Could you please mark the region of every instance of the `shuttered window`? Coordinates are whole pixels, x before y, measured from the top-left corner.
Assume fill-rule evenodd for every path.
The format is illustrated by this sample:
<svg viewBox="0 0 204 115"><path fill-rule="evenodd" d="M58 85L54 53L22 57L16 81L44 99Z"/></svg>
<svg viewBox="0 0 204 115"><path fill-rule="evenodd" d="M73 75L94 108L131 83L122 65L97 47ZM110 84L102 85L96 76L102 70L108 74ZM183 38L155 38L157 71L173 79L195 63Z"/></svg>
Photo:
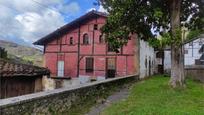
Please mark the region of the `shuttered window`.
<svg viewBox="0 0 204 115"><path fill-rule="evenodd" d="M86 58L86 72L93 72L94 60L92 57L88 57L90 58Z"/></svg>
<svg viewBox="0 0 204 115"><path fill-rule="evenodd" d="M108 58L107 63L108 66L107 67L108 70L115 70L116 69L115 58Z"/></svg>

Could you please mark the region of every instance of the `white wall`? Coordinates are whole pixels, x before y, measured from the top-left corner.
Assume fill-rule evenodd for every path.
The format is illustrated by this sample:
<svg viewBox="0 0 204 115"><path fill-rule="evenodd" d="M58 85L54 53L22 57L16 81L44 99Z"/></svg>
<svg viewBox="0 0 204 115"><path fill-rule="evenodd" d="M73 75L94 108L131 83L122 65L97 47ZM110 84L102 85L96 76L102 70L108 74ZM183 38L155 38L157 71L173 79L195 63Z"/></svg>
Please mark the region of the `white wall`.
<svg viewBox="0 0 204 115"><path fill-rule="evenodd" d="M151 65L150 71L151 69L151 75L154 73L155 61L155 59L154 48L153 48L150 46L149 46L148 42L143 41L145 40L140 40L140 55L139 53L140 57L140 78L143 78L147 76L150 76L149 73L149 61L151 62L150 66ZM147 64L145 65L145 60L147 60ZM146 66L147 65L147 68Z"/></svg>
<svg viewBox="0 0 204 115"><path fill-rule="evenodd" d="M184 46L184 50L187 50L188 53L184 54L184 63L185 67L187 65L195 65L195 59L200 59L200 58L202 54L199 53L199 49L201 48L204 43L204 38L200 38L193 41L193 46L190 46L189 43L185 44ZM168 73L169 71L170 73L171 65L171 51L165 50L164 56L165 54L164 61L164 71ZM202 44L199 44L200 40L202 41Z"/></svg>
<svg viewBox="0 0 204 115"><path fill-rule="evenodd" d="M202 54L200 53L199 52L200 49L204 43L204 38L199 38L201 39L197 39L192 42L188 43L184 45L184 49L186 50L185 56L184 54L185 59L185 63L183 64L188 65L195 65L195 61L196 59L200 59L200 58ZM199 44L200 40L202 44ZM190 45L191 44L193 45Z"/></svg>

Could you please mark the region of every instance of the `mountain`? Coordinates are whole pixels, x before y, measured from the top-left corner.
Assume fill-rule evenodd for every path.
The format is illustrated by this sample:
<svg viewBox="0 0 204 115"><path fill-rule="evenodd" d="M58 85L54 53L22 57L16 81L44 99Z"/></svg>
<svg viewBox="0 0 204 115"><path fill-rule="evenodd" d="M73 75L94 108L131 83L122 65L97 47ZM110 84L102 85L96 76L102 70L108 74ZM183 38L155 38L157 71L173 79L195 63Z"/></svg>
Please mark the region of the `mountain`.
<svg viewBox="0 0 204 115"><path fill-rule="evenodd" d="M40 50L32 47L20 45L9 41L1 40L0 41L0 47L5 48L5 50L6 50L8 54L8 58L9 58L18 62L22 63L31 64L39 66L42 66L42 58L43 52Z"/></svg>
<svg viewBox="0 0 204 115"><path fill-rule="evenodd" d="M26 46L31 46L31 44L27 42L24 41L24 40L17 38L13 38L11 37L5 38L0 35L0 40L11 42L21 45Z"/></svg>

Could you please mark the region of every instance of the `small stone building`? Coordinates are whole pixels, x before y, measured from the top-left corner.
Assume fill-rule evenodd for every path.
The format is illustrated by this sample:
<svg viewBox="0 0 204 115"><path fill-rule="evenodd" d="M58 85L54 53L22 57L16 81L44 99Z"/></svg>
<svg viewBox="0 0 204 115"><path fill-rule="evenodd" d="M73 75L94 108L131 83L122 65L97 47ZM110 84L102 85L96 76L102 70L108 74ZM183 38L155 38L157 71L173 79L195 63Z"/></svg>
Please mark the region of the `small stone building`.
<svg viewBox="0 0 204 115"><path fill-rule="evenodd" d="M42 91L43 87L42 82L42 77L50 74L50 71L48 69L40 67L29 65L15 63L10 61L6 60L0 58L0 89L1 87L0 95L0 99L11 97L18 96L35 92Z"/></svg>

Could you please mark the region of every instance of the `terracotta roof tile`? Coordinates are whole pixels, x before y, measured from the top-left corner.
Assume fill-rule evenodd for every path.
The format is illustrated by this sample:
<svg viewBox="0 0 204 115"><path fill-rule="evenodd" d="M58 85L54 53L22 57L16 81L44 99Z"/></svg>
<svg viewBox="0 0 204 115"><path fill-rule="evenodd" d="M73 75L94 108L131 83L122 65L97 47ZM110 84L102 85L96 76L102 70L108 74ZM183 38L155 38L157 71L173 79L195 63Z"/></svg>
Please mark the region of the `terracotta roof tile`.
<svg viewBox="0 0 204 115"><path fill-rule="evenodd" d="M50 73L50 72L47 68L39 67L31 65L22 64L16 63L10 62L12 61L5 60L0 58L0 77L9 77L24 76L34 76L45 75L49 75Z"/></svg>

